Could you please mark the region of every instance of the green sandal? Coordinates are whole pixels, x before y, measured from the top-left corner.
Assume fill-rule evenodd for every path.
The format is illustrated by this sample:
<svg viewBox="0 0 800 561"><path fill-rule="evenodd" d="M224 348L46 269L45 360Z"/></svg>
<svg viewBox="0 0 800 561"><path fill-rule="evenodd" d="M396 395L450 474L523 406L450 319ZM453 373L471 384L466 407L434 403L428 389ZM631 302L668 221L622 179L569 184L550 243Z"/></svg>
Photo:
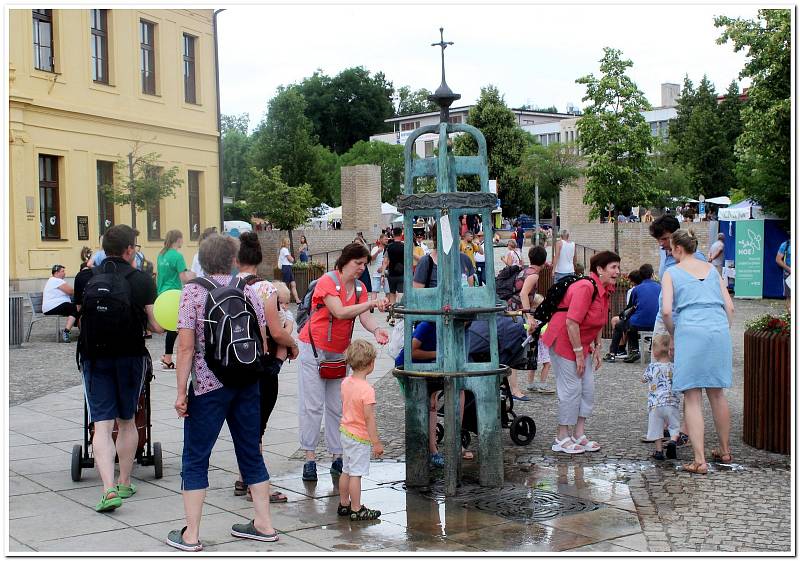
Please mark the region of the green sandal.
<svg viewBox="0 0 800 561"><path fill-rule="evenodd" d="M373 510L369 509L364 505L357 511L352 511L350 515L351 521L361 521L374 520L379 518L382 513L378 510Z"/></svg>
<svg viewBox="0 0 800 561"><path fill-rule="evenodd" d="M116 488L113 487L106 490L100 502L95 507L96 512L108 512L114 510L122 505L122 500L119 495ZM116 496L109 497L110 494L114 494Z"/></svg>
<svg viewBox="0 0 800 561"><path fill-rule="evenodd" d="M125 499L129 498L136 493L137 490L135 485L131 483L130 485L118 484L116 487L117 494L120 498Z"/></svg>

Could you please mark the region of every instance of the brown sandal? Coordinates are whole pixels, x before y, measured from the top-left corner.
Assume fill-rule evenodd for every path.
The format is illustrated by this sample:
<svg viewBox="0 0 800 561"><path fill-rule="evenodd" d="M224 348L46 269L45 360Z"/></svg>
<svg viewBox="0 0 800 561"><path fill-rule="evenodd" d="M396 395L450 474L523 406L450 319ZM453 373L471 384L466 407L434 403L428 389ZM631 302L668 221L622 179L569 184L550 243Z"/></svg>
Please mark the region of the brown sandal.
<svg viewBox="0 0 800 561"><path fill-rule="evenodd" d="M717 449L712 449L712 460L718 463L729 464L733 462L733 457L731 453L723 454Z"/></svg>
<svg viewBox="0 0 800 561"><path fill-rule="evenodd" d="M708 473L708 466L705 462L698 464L697 462L693 462L689 464L683 464L683 470L692 473L696 474L705 475Z"/></svg>

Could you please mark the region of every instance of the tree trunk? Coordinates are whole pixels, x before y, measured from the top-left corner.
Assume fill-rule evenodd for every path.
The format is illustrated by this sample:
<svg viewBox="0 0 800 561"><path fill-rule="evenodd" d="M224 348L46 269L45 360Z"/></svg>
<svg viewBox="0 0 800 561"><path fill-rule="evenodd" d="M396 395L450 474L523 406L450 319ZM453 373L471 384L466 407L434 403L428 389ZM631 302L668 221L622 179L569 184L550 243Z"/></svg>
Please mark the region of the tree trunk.
<svg viewBox="0 0 800 561"><path fill-rule="evenodd" d="M618 256L619 254L619 239L618 220L615 219L613 223L614 243L614 251Z"/></svg>
<svg viewBox="0 0 800 561"><path fill-rule="evenodd" d="M295 255L295 253L292 234L293 230L291 228L287 230L290 243L290 252L293 258Z"/></svg>

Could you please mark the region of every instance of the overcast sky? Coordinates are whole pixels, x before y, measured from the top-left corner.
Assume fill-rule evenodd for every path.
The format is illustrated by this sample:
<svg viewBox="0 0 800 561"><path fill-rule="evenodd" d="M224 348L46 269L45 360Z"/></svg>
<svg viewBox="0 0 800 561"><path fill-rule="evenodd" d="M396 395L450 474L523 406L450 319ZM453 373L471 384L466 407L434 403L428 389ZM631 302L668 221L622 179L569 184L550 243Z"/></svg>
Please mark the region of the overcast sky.
<svg viewBox="0 0 800 561"><path fill-rule="evenodd" d="M575 79L587 73L598 73L603 46L618 48L635 64L629 73L654 107L660 104L660 84L664 82L682 83L687 72L696 85L706 73L721 93L737 77L745 60L744 53L733 53L732 44L718 45L714 42L721 32L713 24L714 15L753 18L763 5L723 3L699 5L653 4L505 5L439 5L406 3L357 5L256 5L231 7L219 15L219 35L222 112L227 114L250 113L252 127L261 119L277 86L298 82L319 68L332 77L346 67L363 66L373 73L382 71L396 88L403 85L434 90L440 83L440 53L429 44L439 41L438 27L445 27L445 40L456 43L446 50L447 82L462 98L456 105L475 103L483 85L496 84L510 107L528 103L542 107L554 105L562 112L570 102L582 108L583 87L575 84Z"/></svg>

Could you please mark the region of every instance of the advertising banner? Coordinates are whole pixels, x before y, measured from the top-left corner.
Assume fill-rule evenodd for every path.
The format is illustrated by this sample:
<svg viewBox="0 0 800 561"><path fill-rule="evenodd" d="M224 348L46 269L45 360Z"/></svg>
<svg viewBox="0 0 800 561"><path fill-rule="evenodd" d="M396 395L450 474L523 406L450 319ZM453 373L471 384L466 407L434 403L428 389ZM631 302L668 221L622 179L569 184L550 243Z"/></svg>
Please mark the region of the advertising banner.
<svg viewBox="0 0 800 561"><path fill-rule="evenodd" d="M735 265L736 271L735 298L762 298L763 292L764 229L764 220L743 220L737 222L735 241Z"/></svg>

